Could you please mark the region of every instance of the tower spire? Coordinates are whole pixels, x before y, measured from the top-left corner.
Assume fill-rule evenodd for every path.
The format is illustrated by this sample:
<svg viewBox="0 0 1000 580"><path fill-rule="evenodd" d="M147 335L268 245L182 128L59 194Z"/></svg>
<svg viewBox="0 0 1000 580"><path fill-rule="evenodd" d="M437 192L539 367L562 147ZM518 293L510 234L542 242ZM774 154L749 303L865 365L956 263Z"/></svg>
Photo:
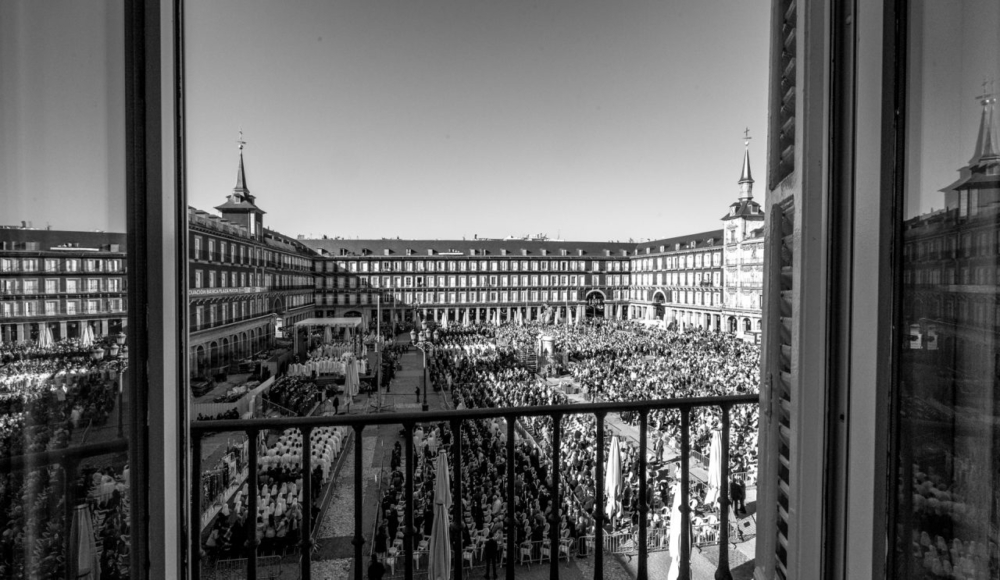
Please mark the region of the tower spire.
<svg viewBox="0 0 1000 580"><path fill-rule="evenodd" d="M239 163L236 184L232 192L240 198L249 200L252 204L254 200L247 187L243 157L243 152L246 142L243 138L243 132L240 128L238 139L235 141L238 145L239 155Z"/></svg>
<svg viewBox="0 0 1000 580"><path fill-rule="evenodd" d="M739 182L740 188L739 200L747 200L752 199L752 189L754 181L751 172L749 156L749 142L752 138L749 134L749 127L744 130L744 137L745 151L741 175Z"/></svg>

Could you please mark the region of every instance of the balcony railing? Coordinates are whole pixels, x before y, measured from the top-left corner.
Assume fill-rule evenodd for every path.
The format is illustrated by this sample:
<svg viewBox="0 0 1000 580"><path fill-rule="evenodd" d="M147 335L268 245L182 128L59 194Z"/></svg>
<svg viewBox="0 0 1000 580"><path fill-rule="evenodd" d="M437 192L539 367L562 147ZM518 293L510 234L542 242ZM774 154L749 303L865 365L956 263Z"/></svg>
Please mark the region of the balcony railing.
<svg viewBox="0 0 1000 580"><path fill-rule="evenodd" d="M403 562L405 580L413 580L416 531L414 527L414 431L417 424L449 422L452 433L450 464L456 473L452 479L454 503L453 526L459 533L463 526L462 421L507 418L506 478L507 494L506 579L514 580L518 550L514 533L515 479L515 427L518 419L528 417L548 417L552 419L550 505L555 507L550 518L550 554L560 555L560 486L561 418L570 415L593 415L596 419L596 485L595 533L591 546L606 547L615 541L606 538L604 513L605 417L607 413L635 412L639 418L639 449L648 449L648 416L654 410L678 410L681 416L680 482L681 494L681 530L691 530L691 517L686 507L690 505L690 420L693 409L708 407L721 408L722 471L719 492L720 522L729 522L729 466L730 412L733 406L759 403L756 395L729 396L612 403L566 404L553 406L471 409L452 411L373 414L344 416L202 421L190 424L192 457L201 458L202 438L212 433L239 431L247 434L249 449L248 514L257 514L258 466L258 435L262 430L300 429L302 444L302 474L312 473L311 433L314 428L346 426L354 429L354 579L363 580L365 572L363 522L362 435L364 428L381 425L402 425L405 439L405 501ZM648 580L647 559L650 546L659 544L656 538L649 538L649 507L645 493L639 493L638 532L634 542L638 555L638 580ZM244 548L247 568L246 577L252 580L258 579L258 544L255 517L248 517L246 523L248 540ZM313 546L312 525L302 525L299 530L300 577L304 580L312 579L311 562ZM202 530L200 460L192 461L191 530ZM680 578L689 578L692 535L680 533ZM464 572L461 533L453 535L453 578L462 580ZM200 580L201 534L191 533L192 580ZM302 477L303 514L312 514L313 504L311 477ZM638 453L639 490L647 489L647 453ZM604 549L594 549L594 578L603 579ZM720 549L717 576L729 577L728 549ZM724 548L729 542L729 525L719 525L717 541ZM558 578L560 571L558 557L550 557L550 578Z"/></svg>

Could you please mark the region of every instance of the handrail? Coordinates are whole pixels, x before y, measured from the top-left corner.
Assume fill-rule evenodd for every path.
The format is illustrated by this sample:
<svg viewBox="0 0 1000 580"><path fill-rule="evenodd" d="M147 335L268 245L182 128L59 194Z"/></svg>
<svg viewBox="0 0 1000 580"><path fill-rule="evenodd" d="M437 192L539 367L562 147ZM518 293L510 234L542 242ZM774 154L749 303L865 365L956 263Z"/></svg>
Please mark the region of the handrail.
<svg viewBox="0 0 1000 580"><path fill-rule="evenodd" d="M550 416L554 421L551 436L552 458L551 494L553 505L560 505L560 487L561 417L568 415L593 414L597 422L597 448L596 475L597 497L603 497L604 449L604 420L608 412L638 412L640 448L646 448L649 412L662 409L679 409L681 414L681 505L686 506L690 497L690 447L691 411L698 407L721 407L723 451L720 491L720 521L729 521L728 471L730 414L733 405L759 404L759 395L729 395L713 397L659 399L647 401L565 404L546 406L470 409L455 411L416 412L349 416L280 418L194 422L190 426L192 454L200 455L202 437L206 432L243 431L250 435L250 487L257 487L257 439L254 435L265 429L300 428L303 438L302 457L304 473L311 473L311 448L309 435L314 427L351 426L355 429L355 546L354 579L362 580L364 564L362 549L365 540L362 534L361 433L366 426L402 424L405 438L406 466L404 542L405 579L412 580L414 551L413 433L417 423L446 422L451 425L453 440L450 452L456 473L453 482L455 527L463 527L462 438L461 422L465 420ZM638 580L648 579L647 561L649 550L649 510L645 494L640 494L638 510ZM311 549L314 544L312 534L306 529L300 541L300 572L304 580L311 580ZM253 530L247 530L250 539L244 549L247 556L247 578L256 580L258 573L256 557L258 546ZM507 446L507 481L508 505L514 505L514 445ZM679 558L682 569L689 569L693 541L689 535L682 534ZM552 554L558 556L560 538L558 534L559 509L550 516L551 534L549 540ZM199 544L191 544L192 580L201 580ZM638 457L639 489L647 488L647 455L641 452ZM310 478L303 478L303 513L312 514L312 503ZM596 526L595 545L603 546L603 525L607 518L600 510L594 517ZM720 552L717 574L729 572L728 552ZM595 552L595 578L602 578L602 550ZM199 485L191 485L191 505L198 505L201 490ZM729 526L720 526L718 543L728 545ZM688 530L691 522L689 511L683 510L679 524ZM514 563L509 557L506 568L507 579L514 579ZM551 576L558 579L559 569L557 556L551 563ZM456 580L462 580L464 570L460 559L454 571ZM509 443L514 440L514 419L507 422ZM256 494L250 494L249 513L257 510ZM509 533L507 550L509 555L515 537Z"/></svg>
<svg viewBox="0 0 1000 580"><path fill-rule="evenodd" d="M90 457L128 451L128 439L120 438L109 441L68 447L60 449L13 456L0 457L0 472L8 472L38 468L50 465L59 464L72 460L79 460Z"/></svg>
<svg viewBox="0 0 1000 580"><path fill-rule="evenodd" d="M445 422L460 420L503 418L516 418L526 416L571 415L631 411L637 412L666 409L690 409L697 407L747 404L759 402L759 395L726 395L715 397L673 398L638 401L567 404L531 407L480 408L449 411L399 412L388 414L340 415L331 417L266 418L243 420L216 420L207 422L193 421L190 425L190 433L203 435L209 432L272 429L305 428L344 426L390 425L395 424Z"/></svg>

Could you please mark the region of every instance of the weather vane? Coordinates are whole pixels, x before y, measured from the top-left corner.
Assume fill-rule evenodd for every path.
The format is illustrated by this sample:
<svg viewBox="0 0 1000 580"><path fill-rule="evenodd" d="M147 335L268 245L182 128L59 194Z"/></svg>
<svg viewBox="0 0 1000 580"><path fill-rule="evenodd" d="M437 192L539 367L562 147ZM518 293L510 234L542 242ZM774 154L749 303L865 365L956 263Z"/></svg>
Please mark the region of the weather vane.
<svg viewBox="0 0 1000 580"><path fill-rule="evenodd" d="M744 139L745 145L748 145L750 140L753 138L749 136L749 128L747 127L744 132Z"/></svg>
<svg viewBox="0 0 1000 580"><path fill-rule="evenodd" d="M994 90L995 80L987 80L985 76L982 83L982 95L974 97L984 105L988 105L991 101L995 103L995 95ZM989 90L987 89L987 85L989 85Z"/></svg>
<svg viewBox="0 0 1000 580"><path fill-rule="evenodd" d="M243 132L241 128L239 131L239 136L237 140L235 141L238 143L238 147L240 151L242 151L246 143L246 142L243 138Z"/></svg>

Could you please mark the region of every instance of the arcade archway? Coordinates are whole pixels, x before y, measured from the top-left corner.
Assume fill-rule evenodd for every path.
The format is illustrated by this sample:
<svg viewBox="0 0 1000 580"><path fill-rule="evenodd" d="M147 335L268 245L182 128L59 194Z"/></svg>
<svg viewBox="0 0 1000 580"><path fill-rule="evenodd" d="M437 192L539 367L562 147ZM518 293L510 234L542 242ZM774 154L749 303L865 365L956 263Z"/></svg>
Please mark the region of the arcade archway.
<svg viewBox="0 0 1000 580"><path fill-rule="evenodd" d="M600 290L592 290L587 295L585 299L586 304L585 315L588 318L605 318L605 295Z"/></svg>

